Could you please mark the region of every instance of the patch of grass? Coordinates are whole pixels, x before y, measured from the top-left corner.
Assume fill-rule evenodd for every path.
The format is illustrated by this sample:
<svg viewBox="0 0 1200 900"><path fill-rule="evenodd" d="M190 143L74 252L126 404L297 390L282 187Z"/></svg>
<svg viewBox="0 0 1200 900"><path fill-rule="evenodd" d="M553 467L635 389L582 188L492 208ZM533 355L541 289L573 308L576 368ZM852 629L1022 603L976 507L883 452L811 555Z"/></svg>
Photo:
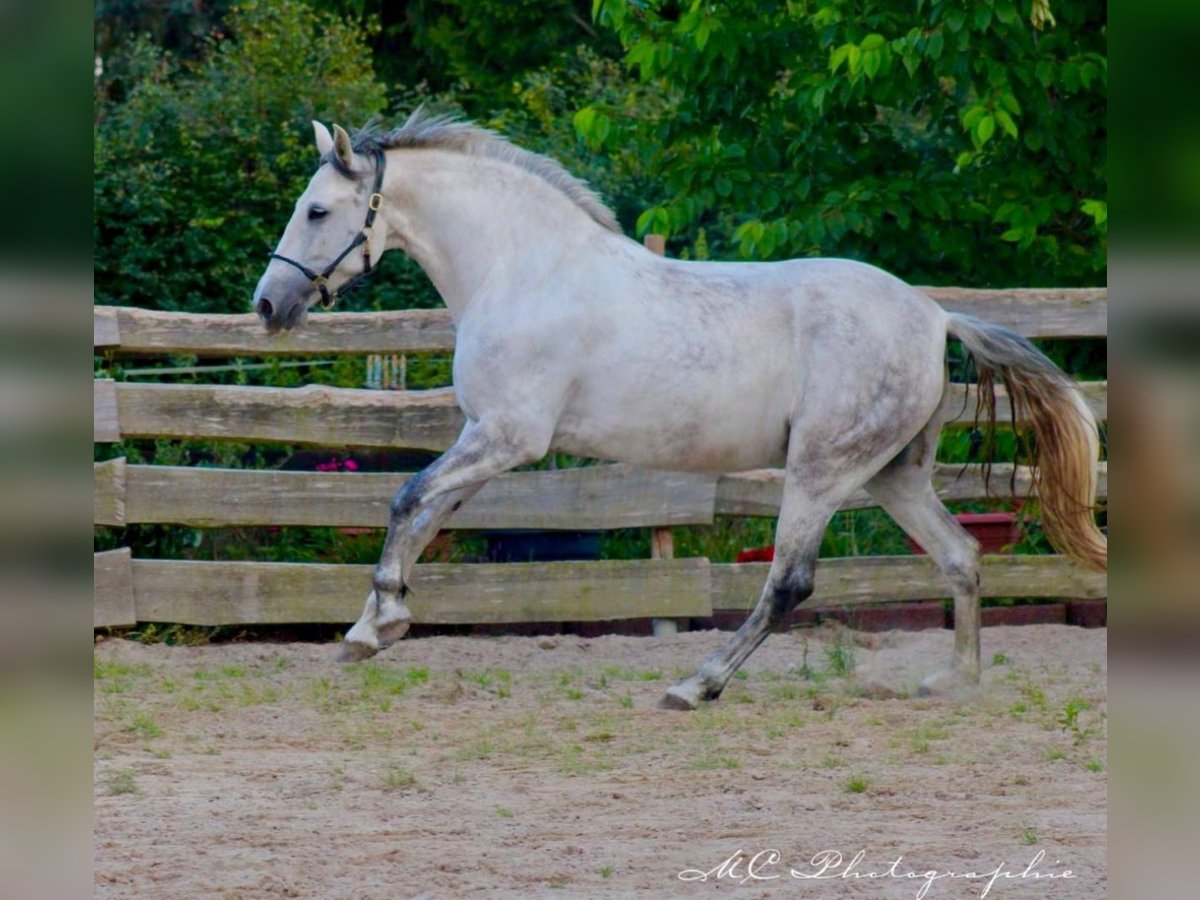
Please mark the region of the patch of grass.
<svg viewBox="0 0 1200 900"><path fill-rule="evenodd" d="M845 761L841 757L831 754L824 757L820 764L824 768L840 768L845 765Z"/></svg>
<svg viewBox="0 0 1200 900"><path fill-rule="evenodd" d="M992 662L992 666L1006 666L1011 662L1010 658L1005 654L1001 652L997 652L993 655Z"/></svg>
<svg viewBox="0 0 1200 900"><path fill-rule="evenodd" d="M384 789L389 790L412 790L420 787L420 783L414 774L406 769L398 766L390 766L385 772L382 780Z"/></svg>
<svg viewBox="0 0 1200 900"><path fill-rule="evenodd" d="M494 748L492 744L486 740L481 740L460 749L455 753L455 759L459 761L465 761L481 759L485 759L491 756L494 752Z"/></svg>
<svg viewBox="0 0 1200 900"><path fill-rule="evenodd" d="M1025 827L1021 833L1020 838L1023 843L1027 845L1034 845L1038 843L1038 837L1035 831L1032 827Z"/></svg>
<svg viewBox="0 0 1200 900"><path fill-rule="evenodd" d="M1065 701L1062 709L1056 717L1056 721L1064 731L1068 732L1072 735L1074 744L1078 746L1090 739L1099 729L1099 723L1093 723L1085 726L1080 723L1080 714L1092 710L1091 704L1080 696L1074 696Z"/></svg>
<svg viewBox="0 0 1200 900"><path fill-rule="evenodd" d="M802 649L802 661L800 666L792 670L796 674L802 679L812 681L820 681L824 680L824 674L820 672L811 665L808 660L810 647L807 637L801 639Z"/></svg>
<svg viewBox="0 0 1200 900"><path fill-rule="evenodd" d="M654 682L661 681L663 677L663 672L658 668L653 670L644 670L636 673L636 680L647 682Z"/></svg>
<svg viewBox="0 0 1200 900"><path fill-rule="evenodd" d="M845 790L849 793L862 793L866 792L869 786L869 781L863 776L859 774L855 774L850 777L845 784Z"/></svg>
<svg viewBox="0 0 1200 900"><path fill-rule="evenodd" d="M912 751L918 753L927 753L930 748L930 741L943 740L948 737L948 732L943 726L932 724L924 724L917 727L912 734L908 745Z"/></svg>
<svg viewBox="0 0 1200 900"><path fill-rule="evenodd" d="M1047 760L1052 762L1064 759L1065 755L1062 749L1057 747L1052 747L1047 751L1046 756Z"/></svg>
<svg viewBox="0 0 1200 900"><path fill-rule="evenodd" d="M1048 705L1048 701L1045 692L1030 682L1027 682L1020 687L1020 691L1030 708L1041 710L1045 710Z"/></svg>
<svg viewBox="0 0 1200 900"><path fill-rule="evenodd" d="M603 756L598 754L587 754L582 746L578 744L572 744L567 747L560 762L560 768L567 775L586 775L613 770L613 763Z"/></svg>
<svg viewBox="0 0 1200 900"><path fill-rule="evenodd" d="M632 696L627 692L626 694L619 698L619 703L622 708L631 709L635 705Z"/></svg>
<svg viewBox="0 0 1200 900"><path fill-rule="evenodd" d="M154 719L152 715L146 712L139 712L134 714L124 726L123 731L133 734L144 739L152 739L160 737L163 733L162 729Z"/></svg>
<svg viewBox="0 0 1200 900"><path fill-rule="evenodd" d="M576 701L581 700L585 696L584 691L576 687L567 687L563 695L569 700Z"/></svg>
<svg viewBox="0 0 1200 900"><path fill-rule="evenodd" d="M135 773L127 770L111 773L105 781L106 793L111 796L130 795L142 796L142 791L136 781Z"/></svg>
<svg viewBox="0 0 1200 900"><path fill-rule="evenodd" d="M241 707L275 704L280 698L281 694L279 689L272 685L258 685L249 682L241 684L239 691L233 697L234 701Z"/></svg>
<svg viewBox="0 0 1200 900"><path fill-rule="evenodd" d="M800 689L796 684L788 682L784 682L772 686L768 693L769 700L788 701L793 701L799 699L800 695Z"/></svg>
<svg viewBox="0 0 1200 900"><path fill-rule="evenodd" d="M1103 767L1103 763L1098 759L1094 758L1090 758L1083 763L1083 766L1087 771L1095 773L1102 771Z"/></svg>
<svg viewBox="0 0 1200 900"><path fill-rule="evenodd" d="M840 631L836 640L824 647L823 654L827 671L834 677L846 677L853 673L856 664L854 647Z"/></svg>
<svg viewBox="0 0 1200 900"><path fill-rule="evenodd" d="M712 753L700 757L692 761L688 768L699 771L726 770L735 770L740 769L740 762L734 757L719 753Z"/></svg>
<svg viewBox="0 0 1200 900"><path fill-rule="evenodd" d="M615 870L612 865L604 865L598 871L598 873L601 877L606 879L611 877Z"/></svg>
<svg viewBox="0 0 1200 900"><path fill-rule="evenodd" d="M510 819L514 818L515 814L513 810L503 806L497 805L495 808L496 813L502 818Z"/></svg>

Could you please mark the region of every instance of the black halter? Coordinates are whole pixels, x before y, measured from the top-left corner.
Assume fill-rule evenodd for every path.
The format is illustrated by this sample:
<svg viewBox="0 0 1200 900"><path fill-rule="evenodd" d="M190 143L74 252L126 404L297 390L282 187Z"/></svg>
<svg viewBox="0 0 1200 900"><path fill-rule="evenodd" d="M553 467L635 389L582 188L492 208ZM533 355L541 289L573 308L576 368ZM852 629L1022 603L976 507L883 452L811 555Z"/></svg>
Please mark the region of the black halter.
<svg viewBox="0 0 1200 900"><path fill-rule="evenodd" d="M317 272L298 261L274 252L269 254L270 258L277 259L295 267L308 278L321 294L320 306L327 310L331 309L339 297L371 273L372 269L369 231L373 225L376 215L383 203L382 186L386 164L386 157L382 150L376 150L374 154L376 165L374 184L368 200L368 208L363 227L341 253L321 271ZM333 292L328 289L327 281L346 257L360 245L363 245L363 271L354 276Z"/></svg>

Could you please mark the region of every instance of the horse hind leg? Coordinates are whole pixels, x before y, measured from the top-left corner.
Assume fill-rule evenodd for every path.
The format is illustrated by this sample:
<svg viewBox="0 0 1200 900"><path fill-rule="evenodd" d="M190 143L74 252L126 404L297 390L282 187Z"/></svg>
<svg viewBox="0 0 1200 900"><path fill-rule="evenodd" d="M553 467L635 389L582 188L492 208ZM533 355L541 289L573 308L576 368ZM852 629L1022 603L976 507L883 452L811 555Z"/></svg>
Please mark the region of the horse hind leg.
<svg viewBox="0 0 1200 900"><path fill-rule="evenodd" d="M955 608L955 651L951 667L929 676L922 684L921 693L943 693L978 683L980 672L979 626L980 622L980 559L979 544L951 515L935 492L931 482L932 452L923 459L913 459L923 455L914 452L916 441L867 483L867 490L906 532L924 548L950 583Z"/></svg>
<svg viewBox="0 0 1200 900"><path fill-rule="evenodd" d="M776 532L775 557L759 601L747 619L723 647L706 659L694 675L670 687L658 705L663 709L694 710L703 702L716 699L737 670L788 613L812 594L818 553L824 531L843 498L853 491L853 486L814 491L789 470Z"/></svg>

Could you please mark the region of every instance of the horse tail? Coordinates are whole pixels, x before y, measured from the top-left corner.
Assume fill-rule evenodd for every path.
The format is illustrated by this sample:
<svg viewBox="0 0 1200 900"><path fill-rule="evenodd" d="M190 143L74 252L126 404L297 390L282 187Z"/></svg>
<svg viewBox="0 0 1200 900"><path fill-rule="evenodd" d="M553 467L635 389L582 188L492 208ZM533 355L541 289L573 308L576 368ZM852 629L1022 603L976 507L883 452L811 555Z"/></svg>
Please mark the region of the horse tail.
<svg viewBox="0 0 1200 900"><path fill-rule="evenodd" d="M978 403L985 414L989 437L994 434L996 422L995 379L999 374L1009 395L1014 420L1028 420L1032 431L1031 464L1046 535L1055 548L1094 569L1107 571L1107 539L1096 525L1094 514L1098 474L1099 438L1097 422L1076 383L1027 340L1007 329L967 315L950 314L948 326L949 336L959 339L974 359L978 372Z"/></svg>

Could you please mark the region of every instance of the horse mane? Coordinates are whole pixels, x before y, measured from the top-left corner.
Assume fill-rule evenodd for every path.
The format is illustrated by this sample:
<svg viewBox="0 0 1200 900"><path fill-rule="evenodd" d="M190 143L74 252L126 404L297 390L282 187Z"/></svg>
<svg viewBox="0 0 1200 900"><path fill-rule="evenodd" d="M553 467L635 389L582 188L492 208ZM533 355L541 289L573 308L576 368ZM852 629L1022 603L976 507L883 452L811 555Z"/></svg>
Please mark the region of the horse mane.
<svg viewBox="0 0 1200 900"><path fill-rule="evenodd" d="M390 149L407 148L442 149L466 155L486 157L516 166L536 176L562 193L604 228L619 234L623 232L614 214L594 190L583 181L571 175L557 160L519 148L503 136L491 130L446 114L433 114L422 107L414 111L402 125L387 132L374 120L357 130L352 137L352 146L357 153L370 154ZM345 167L332 152L326 160L342 174L355 179L361 175Z"/></svg>

